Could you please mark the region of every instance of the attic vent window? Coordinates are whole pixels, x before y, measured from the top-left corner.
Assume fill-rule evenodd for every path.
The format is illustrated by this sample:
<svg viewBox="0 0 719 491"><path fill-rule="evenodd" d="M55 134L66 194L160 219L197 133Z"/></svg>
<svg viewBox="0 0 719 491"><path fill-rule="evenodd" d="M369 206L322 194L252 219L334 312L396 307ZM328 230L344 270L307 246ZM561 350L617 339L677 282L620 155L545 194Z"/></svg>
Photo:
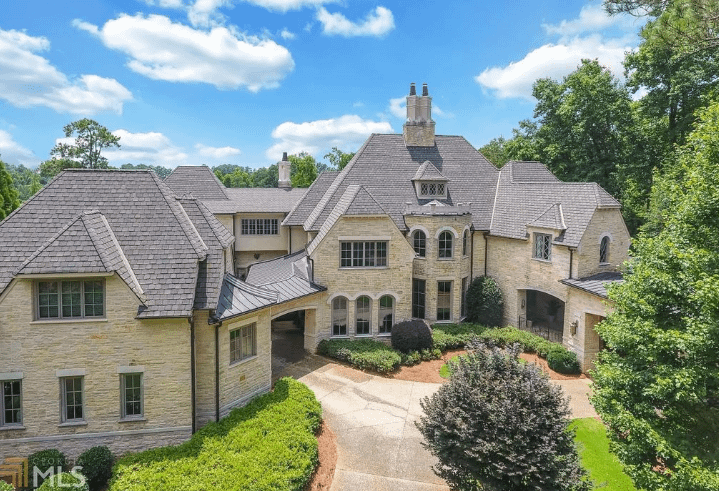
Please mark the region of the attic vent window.
<svg viewBox="0 0 719 491"><path fill-rule="evenodd" d="M444 197L446 194L446 187L444 183L422 182L420 185L420 196L425 197Z"/></svg>

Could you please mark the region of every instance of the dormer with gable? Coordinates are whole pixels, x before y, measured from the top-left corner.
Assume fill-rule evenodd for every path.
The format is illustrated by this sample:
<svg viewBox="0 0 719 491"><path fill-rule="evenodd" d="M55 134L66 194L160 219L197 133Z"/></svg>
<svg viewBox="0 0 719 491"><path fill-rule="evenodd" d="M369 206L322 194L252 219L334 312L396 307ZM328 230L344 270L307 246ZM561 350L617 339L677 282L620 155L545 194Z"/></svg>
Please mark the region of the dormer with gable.
<svg viewBox="0 0 719 491"><path fill-rule="evenodd" d="M420 166L412 180L415 187L416 194L418 199L447 199L448 195L448 184L449 180L428 160Z"/></svg>

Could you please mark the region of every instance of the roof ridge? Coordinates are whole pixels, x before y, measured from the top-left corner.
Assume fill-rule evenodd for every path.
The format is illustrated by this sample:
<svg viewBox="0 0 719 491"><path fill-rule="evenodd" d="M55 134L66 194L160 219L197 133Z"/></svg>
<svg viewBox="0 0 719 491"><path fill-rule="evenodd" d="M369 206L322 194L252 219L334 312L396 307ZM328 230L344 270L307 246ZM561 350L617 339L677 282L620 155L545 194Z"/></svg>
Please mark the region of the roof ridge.
<svg viewBox="0 0 719 491"><path fill-rule="evenodd" d="M335 173L335 180L341 171L337 170L325 170L320 172L317 177L312 183L305 194L301 199L297 201L287 215L283 220L283 223L291 217L309 192L309 191L315 184L319 182L320 175L327 173L327 174L331 173Z"/></svg>
<svg viewBox="0 0 719 491"><path fill-rule="evenodd" d="M312 254L317 246L342 215L343 215L354 199L362 186L354 184L347 187L337 203L313 240L307 247L307 252L308 256Z"/></svg>
<svg viewBox="0 0 719 491"><path fill-rule="evenodd" d="M218 225L224 227L214 216L204 204L203 201L198 198L190 197L192 198L181 198L181 199L193 201L196 205L210 228L213 234L218 240L223 248L229 247L235 240L235 236L230 236L229 231L228 232L229 239L221 236L225 235L216 229Z"/></svg>

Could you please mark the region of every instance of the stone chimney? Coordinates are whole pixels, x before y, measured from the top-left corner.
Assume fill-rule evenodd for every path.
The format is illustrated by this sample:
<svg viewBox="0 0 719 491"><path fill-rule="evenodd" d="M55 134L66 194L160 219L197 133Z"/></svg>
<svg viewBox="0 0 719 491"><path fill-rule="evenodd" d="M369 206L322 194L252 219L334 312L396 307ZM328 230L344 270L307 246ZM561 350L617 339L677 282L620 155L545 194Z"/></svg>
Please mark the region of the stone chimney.
<svg viewBox="0 0 719 491"><path fill-rule="evenodd" d="M290 169L291 165L288 159L287 152L283 152L282 160L278 164L278 188L291 188L290 173Z"/></svg>
<svg viewBox="0 0 719 491"><path fill-rule="evenodd" d="M431 118L431 98L428 93L427 83L423 84L422 95L418 97L416 94L415 84L413 82L410 87L410 93L407 97L407 119L403 127L403 133L406 146L413 146L430 147L435 145L435 123Z"/></svg>

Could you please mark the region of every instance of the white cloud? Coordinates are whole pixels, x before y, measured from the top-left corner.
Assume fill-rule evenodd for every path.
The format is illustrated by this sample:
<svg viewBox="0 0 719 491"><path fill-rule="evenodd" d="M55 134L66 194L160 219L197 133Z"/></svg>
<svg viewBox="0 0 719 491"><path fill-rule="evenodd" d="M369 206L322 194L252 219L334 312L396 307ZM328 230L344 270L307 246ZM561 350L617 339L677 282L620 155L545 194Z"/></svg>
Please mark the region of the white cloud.
<svg viewBox="0 0 719 491"><path fill-rule="evenodd" d="M330 3L335 3L339 0L244 0L247 2L255 5L260 6L272 11L286 12L290 10L298 10L304 7L315 7Z"/></svg>
<svg viewBox="0 0 719 491"><path fill-rule="evenodd" d="M34 167L41 162L34 153L34 152L15 142L11 134L4 130L0 130L0 159L8 164L19 165L24 165L27 167Z"/></svg>
<svg viewBox="0 0 719 491"><path fill-rule="evenodd" d="M49 50L51 44L45 37L34 37L20 31L0 29L0 98L18 107L48 107L58 112L64 112L82 115L92 115L99 112L112 111L121 114L124 102L132 99L132 94L116 80L95 75L81 75L75 79L70 79L55 67L45 58L35 53Z"/></svg>
<svg viewBox="0 0 719 491"><path fill-rule="evenodd" d="M294 69L294 62L289 51L273 41L243 34L229 28L218 26L207 31L194 29L159 15L144 16L140 14L133 16L124 14L115 19L107 21L101 29L81 21L74 21L74 25L95 35L109 48L126 53L130 58L127 65L130 69L151 79L187 83L201 82L213 85L220 89L238 89L243 87L253 92L268 88L277 88L281 80Z"/></svg>
<svg viewBox="0 0 719 491"><path fill-rule="evenodd" d="M606 12L601 4L589 4L584 6L581 10L578 18L570 20L562 20L558 25L546 24L542 24L542 26L548 34L554 34L562 36L572 36L584 33L601 31L614 26L626 28L634 29L632 17L623 15L610 16Z"/></svg>
<svg viewBox="0 0 719 491"><path fill-rule="evenodd" d="M328 151L335 146L347 152L356 150L363 141L372 133L392 133L393 129L388 122L366 120L356 115L344 115L338 118L299 123L285 122L276 127L272 133L272 137L279 141L266 151L266 156L272 160L280 160L283 151L293 154L304 151L316 156L321 152Z"/></svg>
<svg viewBox="0 0 719 491"><path fill-rule="evenodd" d="M198 0L188 8L188 20L195 26L207 27L213 25L218 25L223 23L225 19L224 15L216 11L221 7L233 6L231 0Z"/></svg>
<svg viewBox="0 0 719 491"><path fill-rule="evenodd" d="M480 74L474 78L481 86L494 91L498 98L521 98L532 100L532 85L537 79L549 77L558 80L576 70L582 59L598 59L601 64L608 67L616 77L623 73L623 63L625 52L632 49L618 40L604 40L600 35L594 35L584 38L575 38L564 44L547 44L528 53L522 60L511 63L505 67L494 67L486 69Z"/></svg>
<svg viewBox="0 0 719 491"><path fill-rule="evenodd" d="M284 39L289 40L295 39L296 35L292 32L285 28L280 32L280 36Z"/></svg>
<svg viewBox="0 0 719 491"><path fill-rule="evenodd" d="M395 26L392 12L388 9L379 5L365 17L361 23L356 23L349 20L340 13L329 13L324 7L320 7L317 11L316 19L323 25L323 33L327 35L340 35L345 37L370 36L381 37L393 30Z"/></svg>
<svg viewBox="0 0 719 491"><path fill-rule="evenodd" d="M392 115L398 118L406 119L407 114L406 109L406 96L404 97L394 98L390 99L388 109ZM431 109L432 117L454 118L454 114L446 112L440 109L440 107L433 103Z"/></svg>
<svg viewBox="0 0 719 491"><path fill-rule="evenodd" d="M182 0L142 0L147 4L151 6L158 6L164 8L172 8L176 9L184 7L184 4Z"/></svg>
<svg viewBox="0 0 719 491"><path fill-rule="evenodd" d="M237 148L228 146L222 147L215 147L207 146L199 143L195 145L196 152L201 156L210 158L215 159L225 159L229 157L236 156L241 154L241 150Z"/></svg>
<svg viewBox="0 0 719 491"><path fill-rule="evenodd" d="M119 167L125 163L155 165L161 165L171 168L187 162L188 156L182 149L174 145L164 134L157 132L133 133L123 129L119 129L111 132L120 138L121 149L106 149L103 154L109 161L111 165ZM59 139L55 142L60 142L64 139Z"/></svg>

